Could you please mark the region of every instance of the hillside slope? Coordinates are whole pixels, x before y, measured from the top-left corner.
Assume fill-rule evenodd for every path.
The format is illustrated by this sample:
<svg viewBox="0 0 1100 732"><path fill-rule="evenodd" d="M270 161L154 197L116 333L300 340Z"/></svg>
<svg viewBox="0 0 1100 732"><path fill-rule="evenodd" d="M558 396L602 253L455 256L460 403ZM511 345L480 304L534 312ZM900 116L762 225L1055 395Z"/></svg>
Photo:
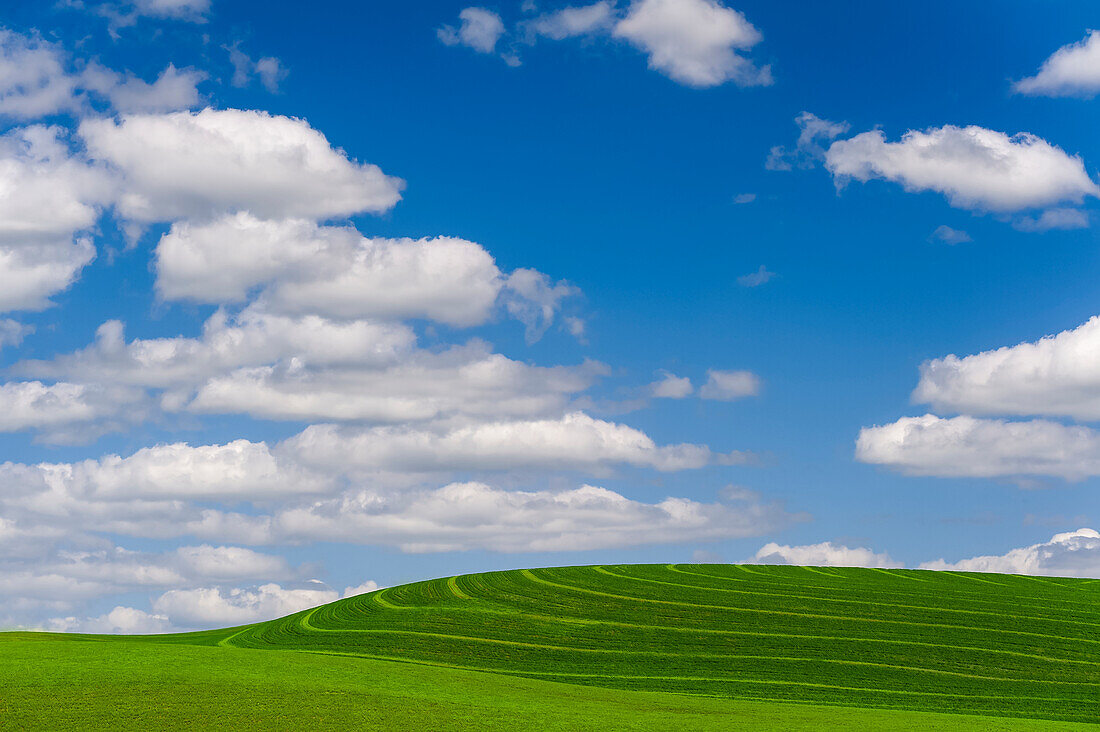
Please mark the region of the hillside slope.
<svg viewBox="0 0 1100 732"><path fill-rule="evenodd" d="M1100 583L1093 581L963 573L727 565L635 565L522 570L471 575L411 584L363 595L236 632L220 641L234 647L296 649L423 663L589 685L752 699L1084 721L1100 721Z"/></svg>
<svg viewBox="0 0 1100 732"><path fill-rule="evenodd" d="M140 728L154 720L160 728L202 725L293 728L296 709L318 729L341 729L372 722L394 729L429 715L439 729L661 729L1061 729L1100 718L1100 582L987 574L721 565L631 565L520 570L460 576L388 588L253 626L170 636L127 637L0 633L0 726Z"/></svg>

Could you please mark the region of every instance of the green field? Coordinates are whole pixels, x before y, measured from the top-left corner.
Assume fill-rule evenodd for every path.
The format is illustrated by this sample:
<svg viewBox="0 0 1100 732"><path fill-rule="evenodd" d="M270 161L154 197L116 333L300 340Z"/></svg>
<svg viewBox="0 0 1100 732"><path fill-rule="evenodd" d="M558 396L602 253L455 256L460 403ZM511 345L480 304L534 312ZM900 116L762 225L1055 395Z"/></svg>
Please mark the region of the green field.
<svg viewBox="0 0 1100 732"><path fill-rule="evenodd" d="M481 729L959 729L1068 729L1100 720L1100 581L947 572L724 565L631 565L523 570L470 575L391 587L255 626L200 633L135 638L14 633L0 635L0 724L18 728L252 726L267 728L348 728L370 723L388 728Z"/></svg>

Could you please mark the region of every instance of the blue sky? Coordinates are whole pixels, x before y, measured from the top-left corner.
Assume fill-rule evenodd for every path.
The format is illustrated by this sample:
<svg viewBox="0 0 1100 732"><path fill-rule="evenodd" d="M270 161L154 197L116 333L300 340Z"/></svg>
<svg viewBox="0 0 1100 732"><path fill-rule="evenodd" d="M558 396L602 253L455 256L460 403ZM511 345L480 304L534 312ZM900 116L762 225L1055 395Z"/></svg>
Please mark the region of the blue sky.
<svg viewBox="0 0 1100 732"><path fill-rule="evenodd" d="M668 0L537 3L250 3L221 0L74 1L5 7L0 45L0 366L0 461L1 624L120 632L204 627L267 617L369 586L502 567L611 562L766 561L947 567L1100 576L1096 483L1100 474L1100 367L1096 252L1100 37L1092 4L1067 1L1050 13L1024 3L922 3L915 7Z"/></svg>

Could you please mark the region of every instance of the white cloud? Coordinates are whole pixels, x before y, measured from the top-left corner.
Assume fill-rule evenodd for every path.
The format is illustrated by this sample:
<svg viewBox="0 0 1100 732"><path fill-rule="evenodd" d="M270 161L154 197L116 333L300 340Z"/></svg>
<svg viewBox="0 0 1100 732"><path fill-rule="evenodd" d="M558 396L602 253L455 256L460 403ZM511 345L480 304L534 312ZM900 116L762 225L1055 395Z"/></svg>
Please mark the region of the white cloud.
<svg viewBox="0 0 1100 732"><path fill-rule="evenodd" d="M48 621L46 627L52 632L106 634L156 634L172 632L176 630L165 615L154 614L130 607L117 606L111 611L101 616L81 619L75 617L55 618Z"/></svg>
<svg viewBox="0 0 1100 732"><path fill-rule="evenodd" d="M0 432L12 432L30 429L64 432L65 428L78 424L100 423L94 429L114 429L109 420L124 411L135 410L140 406L141 394L122 387L103 387L61 382L49 385L36 381L0 383Z"/></svg>
<svg viewBox="0 0 1100 732"><path fill-rule="evenodd" d="M1067 202L1081 203L1085 197L1100 195L1100 190L1085 170L1082 160L1034 135L1023 133L1013 136L976 126L960 127L949 125L922 131L910 130L897 142L887 142L881 130L865 132L848 139L835 141L826 152L826 167L840 183L853 178L862 182L878 178L899 183L910 191L932 190L944 194L951 205L961 208L1005 212L1047 207Z"/></svg>
<svg viewBox="0 0 1100 732"><path fill-rule="evenodd" d="M708 381L699 389L699 396L704 399L730 401L759 394L762 384L760 378L755 374L749 371L740 370L734 371L724 371L711 369L707 371Z"/></svg>
<svg viewBox="0 0 1100 732"><path fill-rule="evenodd" d="M1037 217L1020 217L1012 225L1019 230L1027 232L1042 232L1050 230L1070 230L1087 228L1089 224L1089 218L1086 212L1078 209L1066 208L1057 208L1047 210Z"/></svg>
<svg viewBox="0 0 1100 732"><path fill-rule="evenodd" d="M265 308L284 313L311 313L343 318L427 318L461 327L485 322L505 282L492 257L481 246L465 240L446 237L430 239L367 239L351 227L326 227L304 220L264 221L244 212L203 224L177 224L161 239L156 252L157 290L163 298L215 303L243 301L258 286ZM537 329L554 311L559 300L573 291L560 285L550 288L545 276L532 270L519 270L508 280L508 287L522 296L513 305ZM520 291L517 275L529 272L530 287Z"/></svg>
<svg viewBox="0 0 1100 732"><path fill-rule="evenodd" d="M612 35L628 41L649 55L649 66L665 74L677 82L694 87L709 87L732 81L742 86L769 85L772 81L769 66L759 68L739 53L755 46L763 38L758 30L740 13L713 0L633 0L626 16L615 25Z"/></svg>
<svg viewBox="0 0 1100 732"><path fill-rule="evenodd" d="M416 337L405 325L363 321L336 321L314 316L293 317L273 315L253 309L247 309L232 318L219 310L207 320L199 338L168 338L125 340L122 322L108 321L97 329L95 342L84 349L46 361L27 361L16 364L12 370L26 375L82 382L96 382L168 389L193 386L241 367L255 366L292 359L315 366L355 364L363 368L393 366L412 349Z"/></svg>
<svg viewBox="0 0 1100 732"><path fill-rule="evenodd" d="M588 389L594 377L606 371L602 365L589 363L576 367L535 367L489 352L484 345L476 342L437 353L416 350L397 366L381 369L336 368L312 369L297 361L279 365L242 369L206 381L185 408L207 413L245 413L269 419L399 422L439 419L449 417L500 418L534 416L562 410L569 395Z"/></svg>
<svg viewBox="0 0 1100 732"><path fill-rule="evenodd" d="M899 568L903 565L894 561L885 553L877 554L866 548L852 548L827 542L810 545L782 545L772 542L760 548L749 562L764 564L786 564L804 566L871 567L886 568Z"/></svg>
<svg viewBox="0 0 1100 732"><path fill-rule="evenodd" d="M272 454L266 444L239 439L222 445L191 446L185 443L164 444L141 449L126 458L113 455L71 464L41 464L33 468L40 471L46 483L63 488L65 492L92 500L116 500L138 498L173 500L265 501L277 496L322 492L330 488L330 480ZM0 474L11 471L12 465L0 466Z"/></svg>
<svg viewBox="0 0 1100 732"><path fill-rule="evenodd" d="M455 483L436 490L388 496L371 491L348 492L343 497L281 512L275 523L288 539L338 541L361 544L397 545L405 552L436 552L481 549L504 552L543 551L572 551L753 536L766 533L805 517L791 515L775 504L763 504L750 495L732 503L705 504L681 498L669 498L654 504L634 501L612 491L591 486L561 491L504 491L479 483Z"/></svg>
<svg viewBox="0 0 1100 732"><path fill-rule="evenodd" d="M154 82L149 83L132 75L122 78L113 72L102 69L98 70L96 83L102 93L106 95L115 109L123 113L169 112L194 108L200 105L201 100L197 85L207 78L207 73L189 68L180 70L170 63ZM85 80L89 79L86 72Z"/></svg>
<svg viewBox="0 0 1100 732"><path fill-rule="evenodd" d="M569 6L553 12L541 15L525 23L524 27L531 34L557 40L599 33L608 33L616 21L614 3L610 0L601 0L590 5L582 6Z"/></svg>
<svg viewBox="0 0 1100 732"><path fill-rule="evenodd" d="M1087 577L1100 578L1100 532L1089 528L1083 528L1076 531L1056 534L1049 541L1011 550L1003 555L979 556L951 563L941 559L920 564L921 569L964 571L1071 577Z"/></svg>
<svg viewBox="0 0 1100 732"><path fill-rule="evenodd" d="M1100 89L1100 32L1093 30L1081 41L1064 46L1055 51L1043 64L1035 76L1019 80L1012 86L1016 92L1031 95L1054 96L1094 96Z"/></svg>
<svg viewBox="0 0 1100 732"><path fill-rule="evenodd" d="M380 587L376 581L368 580L359 585L346 587L342 595L343 598L345 598L377 591Z"/></svg>
<svg viewBox="0 0 1100 732"><path fill-rule="evenodd" d="M967 416L943 418L928 414L921 417L902 418L891 424L862 428L856 443L856 458L861 462L880 465L911 475L950 477L1052 476L1071 480L1100 475L1100 434L1084 426L1069 426L1042 420L1018 422L979 419Z"/></svg>
<svg viewBox="0 0 1100 732"><path fill-rule="evenodd" d="M35 36L25 36L7 29L0 29L0 114L21 119L28 119L76 109L79 105L77 93L77 79L65 70L65 53L59 46Z"/></svg>
<svg viewBox="0 0 1100 732"><path fill-rule="evenodd" d="M153 608L157 614L167 617L174 626L192 628L208 628L240 625L274 619L339 599L339 594L318 581L299 588L286 588L274 583L264 584L255 589L239 588L224 590L218 587L170 591L153 600Z"/></svg>
<svg viewBox="0 0 1100 732"><path fill-rule="evenodd" d="M930 403L935 410L973 414L1033 415L1064 416L1086 421L1100 419L1100 316L1095 316L1077 328L1038 340L960 358L953 354L921 364L921 378L912 396L914 403Z"/></svg>
<svg viewBox="0 0 1100 732"><path fill-rule="evenodd" d="M766 283L774 277L776 273L767 270L765 265L760 265L759 269L755 272L738 277L737 281L739 285L750 288L757 287Z"/></svg>
<svg viewBox="0 0 1100 732"><path fill-rule="evenodd" d="M482 53L490 54L495 52L497 43L506 30L500 16L495 12L479 7L468 7L459 12L460 27L456 29L451 26L443 26L437 30L437 36L446 45L461 44Z"/></svg>
<svg viewBox="0 0 1100 732"><path fill-rule="evenodd" d="M124 189L116 206L126 219L141 222L211 218L225 213L245 210L264 218L300 217L321 219L388 210L398 202L403 181L385 175L377 166L352 161L303 120L252 111L206 109L197 113L185 112L157 115L126 115L119 119L86 119L77 130L93 158L109 164L120 173Z"/></svg>
<svg viewBox="0 0 1100 732"><path fill-rule="evenodd" d="M81 270L95 258L95 250L89 239L81 237L72 242L42 243L32 247L0 247L0 312L19 310L43 310L51 305L50 297L68 288L77 278Z"/></svg>
<svg viewBox="0 0 1100 732"><path fill-rule="evenodd" d="M688 377L678 377L671 373L665 372L663 378L650 384L648 389L651 396L658 398L664 398L679 399L684 398L692 394L694 390L692 383Z"/></svg>
<svg viewBox="0 0 1100 732"><path fill-rule="evenodd" d="M804 169L812 168L825 158L825 149L822 144L831 141L848 131L850 127L847 122L835 122L820 118L811 113L803 111L794 120L799 129L799 135L795 146L789 149L783 146L772 146L765 162L765 168L774 171L790 171L796 167Z"/></svg>
<svg viewBox="0 0 1100 732"><path fill-rule="evenodd" d="M189 574L201 578L206 581L229 581L249 579L260 577L271 579L285 577L294 574L284 557L264 554L243 547L202 545L181 547L175 552L179 562Z"/></svg>
<svg viewBox="0 0 1100 732"><path fill-rule="evenodd" d="M397 471L507 470L535 468L577 470L595 470L618 463L622 463L668 471L698 468L711 464L735 464L745 462L746 456L740 453L716 454L704 446L688 444L659 446L645 433L624 425L595 419L577 411L556 419L480 423L465 426L432 430L406 427L379 427L365 430L324 425L313 425L280 446L303 462L350 469L358 467Z"/></svg>
<svg viewBox="0 0 1100 732"><path fill-rule="evenodd" d="M35 125L17 129L0 136L0 245L11 246L49 244L67 240L76 232L92 227L98 218L102 207L114 198L114 185L109 175L102 168L91 165L70 153L62 128Z"/></svg>
<svg viewBox="0 0 1100 732"><path fill-rule="evenodd" d="M755 193L742 193L734 196L733 201L735 204L742 205L750 203L756 200L757 196Z"/></svg>

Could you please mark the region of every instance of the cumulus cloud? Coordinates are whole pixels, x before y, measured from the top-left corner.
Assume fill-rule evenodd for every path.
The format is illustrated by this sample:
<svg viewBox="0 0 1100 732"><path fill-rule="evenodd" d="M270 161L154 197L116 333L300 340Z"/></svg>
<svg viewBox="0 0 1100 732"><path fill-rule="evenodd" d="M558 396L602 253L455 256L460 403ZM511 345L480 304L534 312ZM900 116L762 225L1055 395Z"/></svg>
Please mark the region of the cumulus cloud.
<svg viewBox="0 0 1100 732"><path fill-rule="evenodd" d="M101 616L86 618L68 617L50 619L46 624L47 629L54 632L104 634L154 634L169 633L176 630L171 624L167 616L146 612L132 607L116 606L113 610Z"/></svg>
<svg viewBox="0 0 1100 732"><path fill-rule="evenodd" d="M454 45L461 44L481 53L490 54L495 52L497 43L506 31L503 22L498 13L479 7L469 7L462 10L459 14L460 25L457 29L446 24L437 30L437 36L445 45Z"/></svg>
<svg viewBox="0 0 1100 732"><path fill-rule="evenodd" d="M109 320L97 329L94 343L86 348L46 361L23 361L12 367L15 372L45 378L169 389L192 386L239 368L293 359L316 366L356 364L363 368L392 366L410 350L416 340L414 335L405 325L354 321L336 321L314 316L280 316L248 308L232 318L219 310L206 321L200 338L183 337L125 340L123 323Z"/></svg>
<svg viewBox="0 0 1100 732"><path fill-rule="evenodd" d="M168 112L191 109L200 105L202 99L196 86L207 78L207 73L189 68L180 70L170 63L151 84L131 74L124 76L100 67L91 67L83 76L85 87L102 93L108 98L113 108L124 113Z"/></svg>
<svg viewBox="0 0 1100 732"><path fill-rule="evenodd" d="M428 239L367 239L350 227L327 227L302 219L262 220L248 213L238 213L204 224L177 223L159 242L156 253L157 289L163 299L219 303L242 302L258 287L266 309L287 313L309 313L344 318L428 318L460 327L484 323L506 282L490 254L474 242L448 237ZM564 285L550 286L546 276L532 270L517 270L506 285L519 296L510 303L535 331L552 318L559 301L574 291Z"/></svg>
<svg viewBox="0 0 1100 732"><path fill-rule="evenodd" d="M117 111L170 111L198 106L199 96L196 86L206 78L206 74L191 68L180 70L170 63L154 82L149 83L129 73L121 74L95 63L85 64L79 71L74 68L67 53L60 45L46 41L36 35L23 35L7 29L0 29L0 115L25 120L61 113L87 112L92 96L98 101L106 100Z"/></svg>
<svg viewBox="0 0 1100 732"><path fill-rule="evenodd" d="M633 0L625 17L614 26L613 37L626 40L649 55L649 66L678 82L692 87L711 87L730 81L742 86L768 85L773 83L769 66L759 67L740 53L753 47L762 40L762 35L741 13L712 0Z"/></svg>
<svg viewBox="0 0 1100 732"><path fill-rule="evenodd" d="M850 127L847 122L835 122L821 118L809 112L803 111L794 120L799 129L799 134L795 147L776 146L772 147L765 162L765 169L776 171L789 171L795 168L808 169L814 167L825 159L825 149L822 145L831 141L848 131Z"/></svg>
<svg viewBox="0 0 1100 732"><path fill-rule="evenodd" d="M769 564L784 564L804 566L871 567L884 568L899 568L903 565L893 560L885 553L878 554L867 548L852 548L827 542L810 545L782 545L772 542L761 547L749 561L749 563Z"/></svg>
<svg viewBox="0 0 1100 732"><path fill-rule="evenodd" d="M648 390L651 396L658 398L682 399L693 394L694 388L688 377L679 377L671 373L664 372L663 377L649 385Z"/></svg>
<svg viewBox="0 0 1100 732"><path fill-rule="evenodd" d="M346 587L342 595L345 598L373 592L381 588L376 581L368 580L359 585Z"/></svg>
<svg viewBox="0 0 1100 732"><path fill-rule="evenodd" d="M27 119L75 109L79 106L76 77L68 73L65 66L65 55L61 47L36 36L26 36L7 29L0 29L0 114L21 119Z"/></svg>
<svg viewBox="0 0 1100 732"><path fill-rule="evenodd" d="M240 49L240 42L224 47L228 52L234 71L230 83L235 87L241 88L247 86L253 77L258 77L261 83L268 92L275 93L279 92L279 84L287 75L287 71L278 58L272 57L263 57L255 61Z"/></svg>
<svg viewBox="0 0 1100 732"><path fill-rule="evenodd" d="M743 370L731 371L725 371L710 369L707 373L707 382L699 389L699 396L704 399L730 401L759 394L762 384L760 378L752 372Z"/></svg>
<svg viewBox="0 0 1100 732"><path fill-rule="evenodd" d="M188 628L208 628L240 625L278 618L339 599L338 593L318 581L299 587L286 588L274 583L264 584L255 589L235 588L227 590L218 587L168 591L154 600L153 609L157 614L167 617L173 625Z"/></svg>
<svg viewBox="0 0 1100 732"><path fill-rule="evenodd" d="M0 383L0 432L13 432L31 429L43 431L46 441L70 442L67 436L79 425L96 434L118 428L111 418L122 418L123 412L131 412L128 418L137 416L132 412L141 408L142 393L119 386L106 387L62 382L47 385L38 381Z"/></svg>
<svg viewBox="0 0 1100 732"><path fill-rule="evenodd" d="M941 559L920 564L922 569L982 572L1070 577L1087 577L1100 578L1100 532L1089 528L1083 528L1076 531L1056 534L1049 541L1011 550L1002 555L977 556L951 563Z"/></svg>
<svg viewBox="0 0 1100 732"><path fill-rule="evenodd" d="M980 414L1065 416L1087 421L1100 419L1100 316L1095 316L1081 326L1035 341L983 352L961 358L953 354L926 362L920 366L920 380L912 396L914 403L929 403L938 411Z"/></svg>
<svg viewBox="0 0 1100 732"><path fill-rule="evenodd" d="M952 206L975 210L1010 212L1067 203L1081 203L1085 198L1100 195L1100 190L1085 170L1082 160L1034 135L1022 133L1013 136L976 126L961 127L948 125L923 131L910 130L897 142L888 142L881 130L865 132L848 139L833 142L826 152L825 165L840 184L852 178L863 183L876 178L900 183L909 191L935 191L944 194Z"/></svg>
<svg viewBox="0 0 1100 732"><path fill-rule="evenodd" d="M1068 426L1044 420L1016 422L982 419L966 416L942 418L929 414L919 417L902 418L892 424L862 428L856 443L856 459L862 462L880 465L912 475L947 477L1052 476L1071 480L1100 475L1100 434L1084 426Z"/></svg>
<svg viewBox="0 0 1100 732"><path fill-rule="evenodd" d="M568 396L586 390L605 367L590 362L577 367L535 367L489 352L483 344L475 342L438 353L415 351L400 364L383 369L331 368L312 369L299 362L237 370L206 381L184 408L204 413L244 413L268 419L398 422L430 420L451 417L496 418L540 415L562 410Z"/></svg>
<svg viewBox="0 0 1100 732"><path fill-rule="evenodd" d="M299 217L317 219L341 217L363 212L383 212L398 202L404 181L385 175L377 166L355 162L302 120L254 111L206 109L196 113L138 114L125 115L120 119L85 119L77 129L91 156L118 171L123 189L116 206L122 216L138 223L187 219L208 219L226 213L246 211L263 218Z"/></svg>
<svg viewBox="0 0 1100 732"><path fill-rule="evenodd" d="M1013 89L1018 93L1030 95L1053 96L1074 96L1093 97L1100 89L1100 32L1091 30L1083 40L1061 47L1045 60L1036 75L1014 82Z"/></svg>
<svg viewBox="0 0 1100 732"><path fill-rule="evenodd" d="M480 483L456 483L434 490L387 496L371 491L349 492L342 497L283 512L276 518L279 529L289 538L371 544L395 545L407 552L434 552L482 549L505 552L574 551L760 535L805 517L787 513L779 505L762 503L750 495L729 503L704 504L681 498L668 498L655 504L633 501L613 491L586 485L569 491L505 491Z"/></svg>
<svg viewBox="0 0 1100 732"><path fill-rule="evenodd" d="M547 469L591 470L619 463L670 471L698 468L711 464L736 464L746 462L743 453L716 454L704 446L688 444L659 446L645 433L621 424L596 419L576 411L556 419L480 423L455 428L430 430L406 427L342 428L331 425L314 425L282 445L303 462L350 468L358 467L399 471Z"/></svg>
<svg viewBox="0 0 1100 732"><path fill-rule="evenodd" d="M946 225L939 225L932 233L929 237L929 241L941 242L950 245L954 245L971 242L972 238L967 232L950 227Z"/></svg>

